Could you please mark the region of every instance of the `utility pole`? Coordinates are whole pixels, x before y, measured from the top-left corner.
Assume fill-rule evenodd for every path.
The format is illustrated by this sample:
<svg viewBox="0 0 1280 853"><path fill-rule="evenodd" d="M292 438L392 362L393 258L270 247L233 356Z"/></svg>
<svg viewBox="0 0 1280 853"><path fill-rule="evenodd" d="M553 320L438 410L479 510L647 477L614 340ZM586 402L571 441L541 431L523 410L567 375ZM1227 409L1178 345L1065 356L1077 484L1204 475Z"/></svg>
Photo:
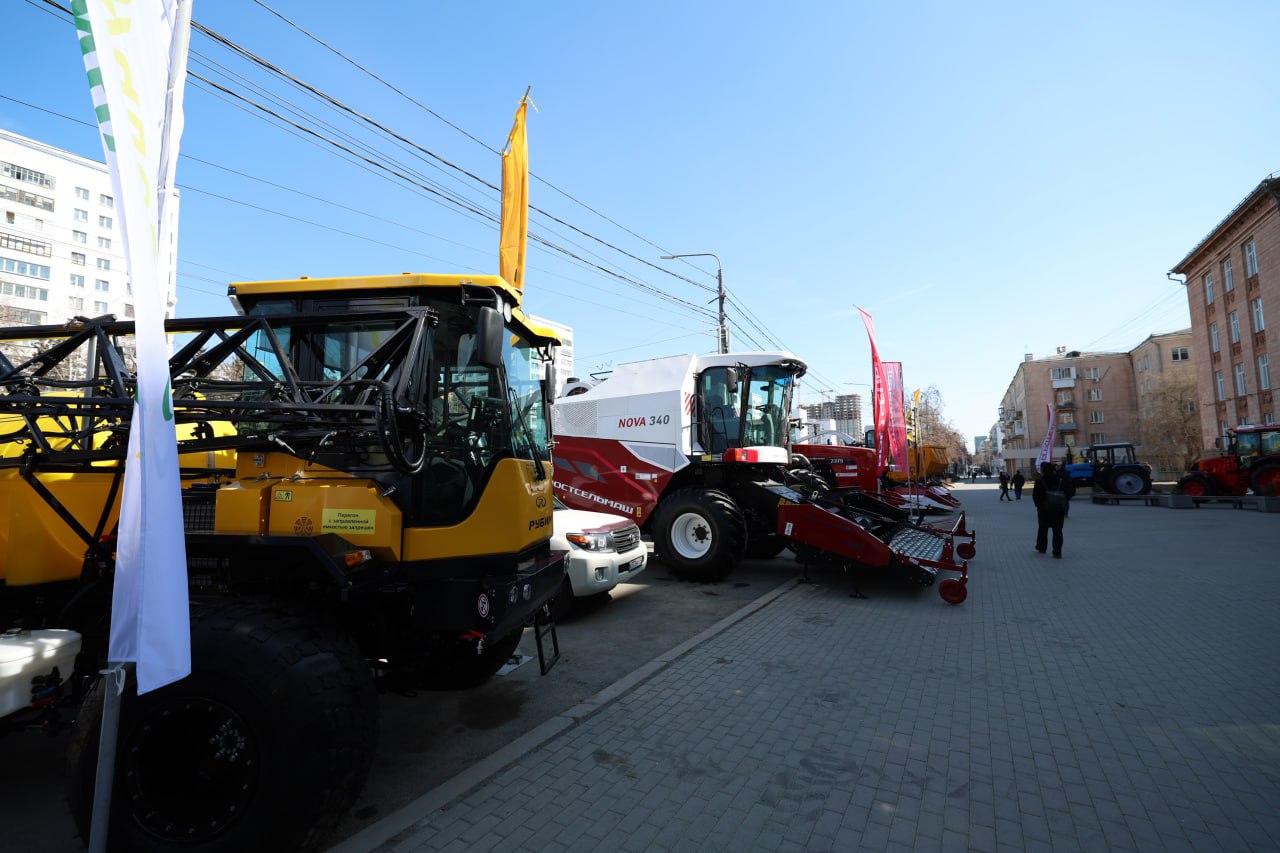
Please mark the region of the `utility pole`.
<svg viewBox="0 0 1280 853"><path fill-rule="evenodd" d="M684 253L682 254L663 255L660 259L667 260L694 257L711 257L715 259L718 267L717 276L718 323L717 334L717 351L721 354L729 353L730 338L725 306L726 306L726 291L724 285L722 264L718 256L713 253Z"/></svg>

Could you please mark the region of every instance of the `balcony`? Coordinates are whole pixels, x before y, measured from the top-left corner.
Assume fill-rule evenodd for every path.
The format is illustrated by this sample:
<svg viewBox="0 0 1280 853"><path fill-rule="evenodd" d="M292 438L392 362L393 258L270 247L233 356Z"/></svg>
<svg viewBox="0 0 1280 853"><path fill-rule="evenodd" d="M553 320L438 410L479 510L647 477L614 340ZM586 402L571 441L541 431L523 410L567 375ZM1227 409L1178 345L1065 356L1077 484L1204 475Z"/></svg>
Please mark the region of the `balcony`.
<svg viewBox="0 0 1280 853"><path fill-rule="evenodd" d="M1056 426L1057 431L1067 433L1075 433L1078 428L1076 423L1061 423Z"/></svg>
<svg viewBox="0 0 1280 853"><path fill-rule="evenodd" d="M1051 379L1051 387L1055 389L1070 388L1074 387L1075 381L1075 377L1068 377L1070 378L1058 379Z"/></svg>
<svg viewBox="0 0 1280 853"><path fill-rule="evenodd" d="M1056 409L1060 411L1067 410L1073 410L1076 408L1076 404L1072 399L1067 401L1060 401L1055 404Z"/></svg>

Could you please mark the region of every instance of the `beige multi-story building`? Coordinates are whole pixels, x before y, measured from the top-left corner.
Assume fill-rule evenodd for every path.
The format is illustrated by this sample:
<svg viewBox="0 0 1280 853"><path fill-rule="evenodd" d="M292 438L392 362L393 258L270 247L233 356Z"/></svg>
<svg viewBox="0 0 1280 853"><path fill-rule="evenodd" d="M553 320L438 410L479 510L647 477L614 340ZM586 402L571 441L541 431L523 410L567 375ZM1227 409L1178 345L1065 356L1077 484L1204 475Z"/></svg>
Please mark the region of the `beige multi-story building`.
<svg viewBox="0 0 1280 853"><path fill-rule="evenodd" d="M1025 473L1034 470L1048 427L1048 405L1052 403L1056 414L1056 437L1052 457L1060 460L1070 447L1074 456L1077 448L1104 442L1137 441L1137 406L1132 358L1129 353L1069 351L1059 346L1054 356L1035 360L1029 353L1018 368L1002 400L999 423L1002 440L1000 454L1005 471L1020 469Z"/></svg>
<svg viewBox="0 0 1280 853"><path fill-rule="evenodd" d="M1171 275L1184 275L1192 322L1194 346L1209 357L1195 359L1202 428L1206 448L1231 428L1242 423L1274 424L1276 411L1271 356L1280 350L1268 344L1265 328L1265 313L1280 314L1280 172L1264 179L1171 270Z"/></svg>

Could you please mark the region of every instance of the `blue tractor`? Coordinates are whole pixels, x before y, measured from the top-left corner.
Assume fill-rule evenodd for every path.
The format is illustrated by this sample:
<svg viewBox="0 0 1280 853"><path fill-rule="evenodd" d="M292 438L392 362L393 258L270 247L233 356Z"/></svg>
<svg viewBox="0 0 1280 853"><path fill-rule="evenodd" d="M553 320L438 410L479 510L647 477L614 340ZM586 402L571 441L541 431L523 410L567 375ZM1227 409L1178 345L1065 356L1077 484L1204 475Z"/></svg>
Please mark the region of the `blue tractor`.
<svg viewBox="0 0 1280 853"><path fill-rule="evenodd" d="M1151 492L1151 465L1137 461L1134 444L1125 442L1090 445L1081 452L1081 461L1065 466L1075 486L1087 485L1111 494L1126 495L1143 495Z"/></svg>

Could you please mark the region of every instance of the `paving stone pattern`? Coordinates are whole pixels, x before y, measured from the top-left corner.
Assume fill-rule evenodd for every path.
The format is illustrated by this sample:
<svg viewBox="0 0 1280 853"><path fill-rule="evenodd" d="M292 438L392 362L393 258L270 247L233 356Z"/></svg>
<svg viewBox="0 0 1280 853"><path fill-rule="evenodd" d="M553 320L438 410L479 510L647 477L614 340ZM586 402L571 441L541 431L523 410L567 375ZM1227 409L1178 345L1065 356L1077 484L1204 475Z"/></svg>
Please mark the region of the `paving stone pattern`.
<svg viewBox="0 0 1280 853"><path fill-rule="evenodd" d="M979 535L969 601L953 608L928 591L867 579L868 600L856 600L840 575L815 573L816 585L796 585L768 605L710 638L644 681L378 848L385 851L1028 850L1280 850L1280 693L1276 657L1280 641L1280 516L1226 508L1174 509L1073 502L1061 561L1033 552L1034 510L1029 499L999 503L994 486L963 484L957 490Z"/></svg>

